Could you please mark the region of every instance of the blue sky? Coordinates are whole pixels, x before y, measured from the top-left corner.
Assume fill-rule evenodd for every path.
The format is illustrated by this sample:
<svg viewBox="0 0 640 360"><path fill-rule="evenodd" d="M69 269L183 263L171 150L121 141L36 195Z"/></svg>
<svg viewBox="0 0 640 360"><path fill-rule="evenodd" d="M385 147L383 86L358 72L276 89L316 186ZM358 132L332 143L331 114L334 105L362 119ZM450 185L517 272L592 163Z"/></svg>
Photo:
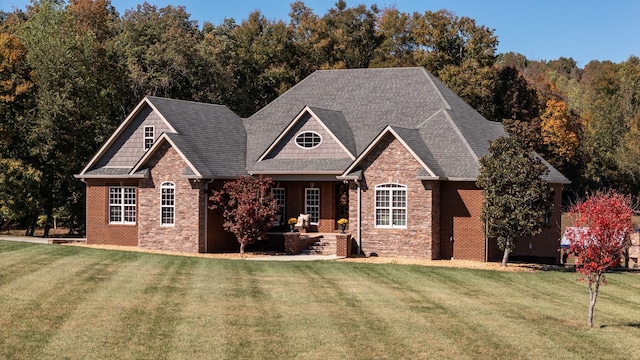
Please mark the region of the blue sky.
<svg viewBox="0 0 640 360"><path fill-rule="evenodd" d="M493 0L489 1L467 0L367 0L353 1L347 0L348 6L376 4L380 7L395 6L398 10L411 13L447 9L459 16L466 16L475 20L477 25L483 25L494 30L500 42L498 52L518 52L533 60L552 60L562 57L573 57L582 68L591 60L610 60L617 63L627 60L630 55L640 56L640 0L620 0L606 1L598 0ZM224 18L234 18L239 24L252 10L260 10L266 18L288 20L289 1L227 0L149 0L148 2L161 7L167 5L182 5L201 26L205 20L218 25ZM313 9L316 14L322 15L335 4L335 0L306 0L305 4ZM0 10L9 11L14 7L24 9L29 0L0 0ZM134 0L110 0L120 14L142 2Z"/></svg>

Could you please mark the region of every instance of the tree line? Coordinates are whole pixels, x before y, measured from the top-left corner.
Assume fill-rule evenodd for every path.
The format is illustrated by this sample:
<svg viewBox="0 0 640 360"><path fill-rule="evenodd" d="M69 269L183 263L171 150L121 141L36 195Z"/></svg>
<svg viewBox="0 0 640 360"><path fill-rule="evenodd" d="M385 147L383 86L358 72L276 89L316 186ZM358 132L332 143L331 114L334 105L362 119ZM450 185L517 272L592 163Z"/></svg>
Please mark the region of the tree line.
<svg viewBox="0 0 640 360"><path fill-rule="evenodd" d="M593 61L580 69L572 58L537 62L515 53L497 54L498 39L493 30L446 10L405 13L393 7L351 6L341 0L321 16L300 1L292 2L287 20L272 20L255 11L239 24L233 19L199 25L182 6L157 7L145 2L119 14L108 0L35 0L24 9L0 13L0 223L34 228L39 220L46 230L54 217L65 218L73 228L81 229L84 223L84 185L72 175L78 173L127 114L146 95L223 104L242 116L249 116L317 69L412 66L424 66L488 119L504 123L509 132L516 134L571 179L570 193L582 194L591 189L614 188L637 195L640 190L640 60L633 55L625 62Z"/></svg>

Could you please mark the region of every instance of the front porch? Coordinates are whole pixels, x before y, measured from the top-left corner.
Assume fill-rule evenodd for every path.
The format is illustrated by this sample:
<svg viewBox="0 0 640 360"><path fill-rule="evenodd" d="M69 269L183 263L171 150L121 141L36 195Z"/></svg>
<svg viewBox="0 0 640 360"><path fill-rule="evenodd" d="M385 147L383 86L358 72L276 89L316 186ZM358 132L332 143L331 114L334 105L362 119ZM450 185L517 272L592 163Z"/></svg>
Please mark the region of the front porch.
<svg viewBox="0 0 640 360"><path fill-rule="evenodd" d="M247 251L266 251L291 255L296 255L300 254L309 255L334 255L347 257L354 256L353 252L357 251L357 245L349 232L345 234L330 232L301 233L297 232L268 232L268 240L255 243L247 246Z"/></svg>

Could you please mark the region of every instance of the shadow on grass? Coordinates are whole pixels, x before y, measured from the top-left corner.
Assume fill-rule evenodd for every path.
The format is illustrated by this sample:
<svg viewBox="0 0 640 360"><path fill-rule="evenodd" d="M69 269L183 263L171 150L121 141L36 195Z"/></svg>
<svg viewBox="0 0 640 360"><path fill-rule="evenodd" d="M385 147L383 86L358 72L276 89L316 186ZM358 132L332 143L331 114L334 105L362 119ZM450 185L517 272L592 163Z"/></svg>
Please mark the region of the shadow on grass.
<svg viewBox="0 0 640 360"><path fill-rule="evenodd" d="M640 328L640 322L631 322L629 323L625 323L617 325L601 325L600 328L613 327L629 327Z"/></svg>

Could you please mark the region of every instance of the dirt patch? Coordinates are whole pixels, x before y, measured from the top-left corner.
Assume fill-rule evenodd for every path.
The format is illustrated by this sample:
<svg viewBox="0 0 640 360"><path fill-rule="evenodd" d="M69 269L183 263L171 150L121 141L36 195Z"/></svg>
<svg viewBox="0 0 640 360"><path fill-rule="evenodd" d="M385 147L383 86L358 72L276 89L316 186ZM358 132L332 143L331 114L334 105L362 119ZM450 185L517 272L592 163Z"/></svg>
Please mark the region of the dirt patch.
<svg viewBox="0 0 640 360"><path fill-rule="evenodd" d="M510 272L529 272L544 271L561 268L559 266L535 264L531 263L509 263L507 267L503 267L500 263L492 262L483 262L467 260L436 260L420 259L398 258L371 257L367 258L352 258L340 259L339 261L370 263L383 264L397 264L414 265L472 269L501 271Z"/></svg>

